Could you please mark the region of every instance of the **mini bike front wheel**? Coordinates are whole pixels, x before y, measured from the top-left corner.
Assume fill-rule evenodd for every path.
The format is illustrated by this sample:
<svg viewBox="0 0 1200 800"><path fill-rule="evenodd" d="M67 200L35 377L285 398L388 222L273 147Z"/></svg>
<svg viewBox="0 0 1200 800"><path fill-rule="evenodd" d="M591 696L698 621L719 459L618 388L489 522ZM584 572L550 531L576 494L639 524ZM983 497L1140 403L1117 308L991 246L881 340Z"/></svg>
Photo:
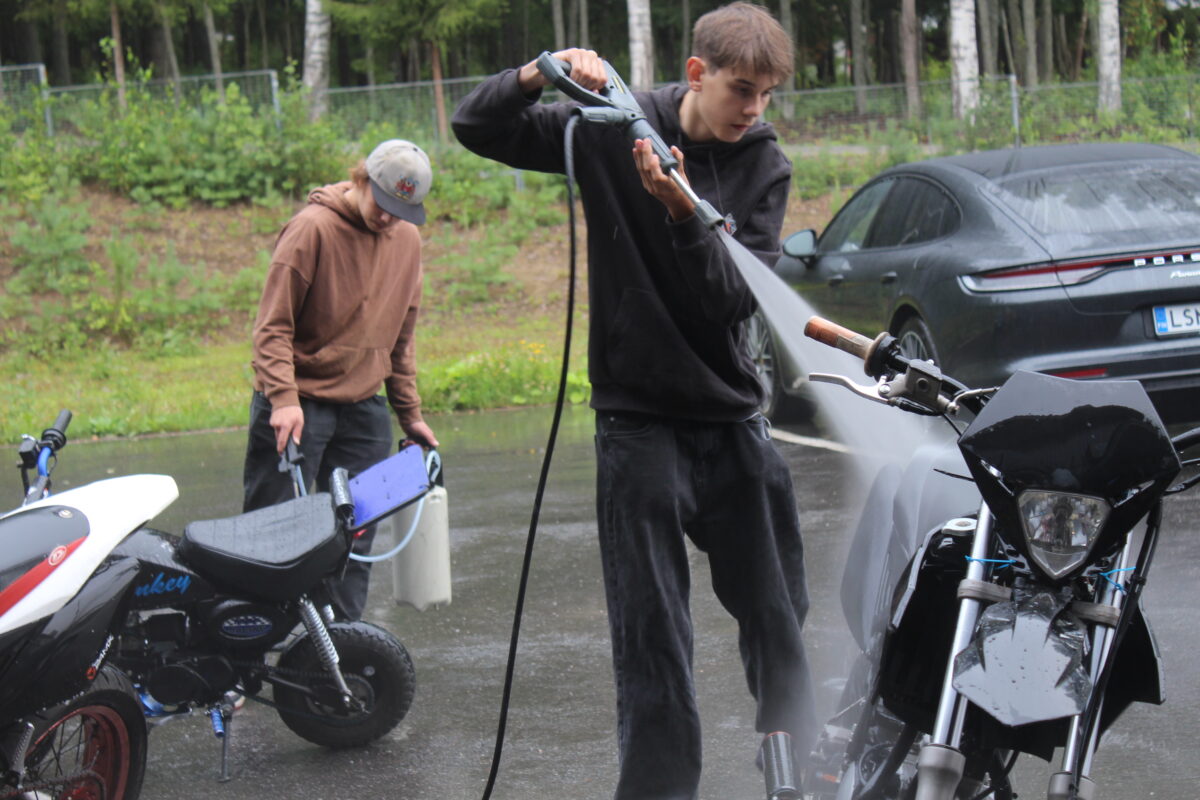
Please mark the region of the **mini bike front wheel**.
<svg viewBox="0 0 1200 800"><path fill-rule="evenodd" d="M396 638L381 628L362 622L330 624L328 631L340 660L339 666L348 688L359 705L356 709L343 708L334 678L327 674L311 637L306 635L296 640L280 657L277 667L288 682L303 685L307 690L282 684L275 686L274 697L280 717L286 726L299 736L313 743L335 749L362 746L387 734L403 719L411 705L415 688L415 670L409 653Z"/></svg>

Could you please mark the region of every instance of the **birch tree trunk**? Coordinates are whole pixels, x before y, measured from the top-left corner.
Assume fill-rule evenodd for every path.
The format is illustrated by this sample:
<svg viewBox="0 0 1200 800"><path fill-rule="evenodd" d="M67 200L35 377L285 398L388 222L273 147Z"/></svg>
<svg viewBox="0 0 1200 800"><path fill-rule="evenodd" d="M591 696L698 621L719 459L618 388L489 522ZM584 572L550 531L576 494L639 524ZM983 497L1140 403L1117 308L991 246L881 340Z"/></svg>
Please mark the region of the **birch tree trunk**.
<svg viewBox="0 0 1200 800"><path fill-rule="evenodd" d="M1099 87L1098 110L1103 113L1119 113L1122 105L1121 92L1121 59L1118 0L1099 0L1097 27L1098 31L1097 64Z"/></svg>
<svg viewBox="0 0 1200 800"><path fill-rule="evenodd" d="M627 0L631 68L630 85L635 90L648 90L653 87L654 77L654 54L649 0Z"/></svg>
<svg viewBox="0 0 1200 800"><path fill-rule="evenodd" d="M127 108L124 51L119 11L116 0L110 0L110 17L113 52L114 75L117 83L118 99L118 106L123 111Z"/></svg>
<svg viewBox="0 0 1200 800"><path fill-rule="evenodd" d="M953 114L955 118L971 121L979 105L978 64L974 0L950 0L950 48Z"/></svg>
<svg viewBox="0 0 1200 800"><path fill-rule="evenodd" d="M225 96L220 51L220 45L210 4L206 2L203 5L203 14L205 27L207 35L211 65L219 98L224 104Z"/></svg>
<svg viewBox="0 0 1200 800"><path fill-rule="evenodd" d="M324 114L327 108L326 92L329 81L329 58L331 31L331 17L324 11L321 0L306 0L305 34L302 79L302 86L310 93L310 117L315 120Z"/></svg>
<svg viewBox="0 0 1200 800"><path fill-rule="evenodd" d="M901 62L905 91L908 120L914 120L920 117L922 104L919 85L918 26L915 4L915 0L901 0L900 31L900 40Z"/></svg>

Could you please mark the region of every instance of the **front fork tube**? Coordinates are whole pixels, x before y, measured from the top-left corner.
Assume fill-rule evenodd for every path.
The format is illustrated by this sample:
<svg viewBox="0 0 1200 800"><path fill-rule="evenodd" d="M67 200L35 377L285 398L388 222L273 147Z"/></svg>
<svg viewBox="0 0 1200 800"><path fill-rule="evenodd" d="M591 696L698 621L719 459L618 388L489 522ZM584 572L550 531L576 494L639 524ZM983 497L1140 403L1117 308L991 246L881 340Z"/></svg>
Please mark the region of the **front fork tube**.
<svg viewBox="0 0 1200 800"><path fill-rule="evenodd" d="M1089 800L1095 795L1095 784L1088 778L1092 765L1092 760L1098 744L1103 698L1099 698L1091 732L1084 730L1083 714L1072 718L1062 760L1062 771L1051 776L1047 800L1066 800L1070 795L1070 787L1077 769L1081 779L1075 795L1079 800ZM1103 592L1097 599L1097 603L1110 606L1120 613L1124 602L1125 572L1132 558L1133 537L1129 536L1110 583L1106 584ZM1097 686L1102 672L1111 653L1114 640L1114 628L1095 622L1092 627L1093 633L1093 645L1090 657L1089 669L1092 685Z"/></svg>
<svg viewBox="0 0 1200 800"><path fill-rule="evenodd" d="M302 597L299 602L300 611L306 629L313 642L323 666L332 676L347 708L351 707L353 698L339 667L339 657L331 638L322 615L308 597Z"/></svg>
<svg viewBox="0 0 1200 800"><path fill-rule="evenodd" d="M967 647L973 635L982 604L978 599L964 598L960 600L958 617L930 741L922 747L917 766L917 789L916 800L946 800L953 798L963 775L965 758L959 749L967 703L953 687L955 656ZM968 580L983 581L985 577L985 560L988 556L994 518L985 502L980 508L966 576Z"/></svg>

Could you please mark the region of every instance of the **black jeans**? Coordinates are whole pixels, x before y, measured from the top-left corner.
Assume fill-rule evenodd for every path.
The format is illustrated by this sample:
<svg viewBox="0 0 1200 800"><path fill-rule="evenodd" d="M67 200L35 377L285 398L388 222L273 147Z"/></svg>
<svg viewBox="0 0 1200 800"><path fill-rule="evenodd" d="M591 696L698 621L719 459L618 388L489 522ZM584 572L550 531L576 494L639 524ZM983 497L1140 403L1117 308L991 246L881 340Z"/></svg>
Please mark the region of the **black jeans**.
<svg viewBox="0 0 1200 800"><path fill-rule="evenodd" d="M709 558L714 591L724 607L738 622L740 651L750 691L757 702L756 728L761 732L787 731L792 735L798 768L807 758L815 729L812 682L800 634L808 604L797 510L789 470L769 439L767 424L761 417L738 423L694 423L628 413L596 413L597 499L601 551L611 631L616 688L620 771L616 800L694 800L701 772L701 735L692 674L693 637L689 606L690 578L685 535Z"/></svg>
<svg viewBox="0 0 1200 800"><path fill-rule="evenodd" d="M301 398L304 422L299 449L304 457L302 471L307 487L326 492L332 470L339 466L347 469L352 476L389 456L393 436L390 411L385 398L377 395L358 403L339 404ZM261 393L255 392L251 404L248 442L244 470L244 512L292 499L293 490L290 474L278 471L279 458L275 443L275 433L269 422L271 411L270 403ZM334 587L334 598L348 619L358 620L365 605L371 564L350 559L343 577ZM375 534L375 526L369 526L356 539L352 548L355 553L369 554Z"/></svg>

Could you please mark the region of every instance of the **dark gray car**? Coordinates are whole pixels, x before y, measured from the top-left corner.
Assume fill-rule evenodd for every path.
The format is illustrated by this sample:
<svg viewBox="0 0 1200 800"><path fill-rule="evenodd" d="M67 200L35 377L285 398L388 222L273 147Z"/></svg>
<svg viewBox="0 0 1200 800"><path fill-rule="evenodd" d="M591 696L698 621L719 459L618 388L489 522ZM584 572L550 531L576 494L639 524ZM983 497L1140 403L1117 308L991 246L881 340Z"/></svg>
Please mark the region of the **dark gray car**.
<svg viewBox="0 0 1200 800"><path fill-rule="evenodd" d="M819 238L810 229L790 236L775 270L827 318L871 336L884 329L899 337L908 355L932 358L948 373L974 388L996 385L1019 368L1074 378L1139 379L1152 394L1200 388L1200 158L1175 148L1149 144L1105 143L1063 145L980 152L897 166L878 174L850 199ZM794 384L801 371L767 335L758 335L755 357L770 395L766 410L774 411L784 396L800 392Z"/></svg>

